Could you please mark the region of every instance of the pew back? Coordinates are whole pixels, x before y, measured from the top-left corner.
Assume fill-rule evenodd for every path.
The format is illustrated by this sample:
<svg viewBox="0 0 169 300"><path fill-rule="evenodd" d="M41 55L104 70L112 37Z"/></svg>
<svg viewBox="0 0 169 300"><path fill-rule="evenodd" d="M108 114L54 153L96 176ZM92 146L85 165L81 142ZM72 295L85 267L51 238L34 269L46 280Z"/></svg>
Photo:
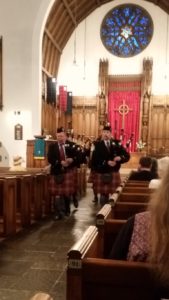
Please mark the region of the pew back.
<svg viewBox="0 0 169 300"><path fill-rule="evenodd" d="M151 275L151 270L150 265L145 263L131 262L122 261L108 260L96 258L85 258L82 263L82 300L94 300L92 299L102 300L109 299L122 300L126 299L127 300L159 300L160 298L157 293L157 290L155 284Z"/></svg>
<svg viewBox="0 0 169 300"><path fill-rule="evenodd" d="M124 184L127 188L127 186L134 186L139 187L137 186L148 187L149 185L149 181L144 181L130 180L131 179L127 180Z"/></svg>
<svg viewBox="0 0 169 300"><path fill-rule="evenodd" d="M126 193L141 193L145 194L144 193L148 194L153 192L153 189L148 188L150 187L138 186L124 186L122 191Z"/></svg>
<svg viewBox="0 0 169 300"><path fill-rule="evenodd" d="M122 191L119 195L117 199L117 201L124 202L138 202L142 203L143 202L147 203L150 199L150 193L142 193L128 192L124 192Z"/></svg>
<svg viewBox="0 0 169 300"><path fill-rule="evenodd" d="M152 276L152 269L150 265L146 263L110 260L98 256L97 246L99 246L99 236L94 226L90 226L80 240L71 249L68 253L67 282L67 300L91 300L95 299L100 300L110 299L121 300L127 299L128 300L160 300L157 291L154 279ZM114 234L117 231L118 225L113 228Z"/></svg>
<svg viewBox="0 0 169 300"><path fill-rule="evenodd" d="M146 210L147 208L147 203L123 202L119 202L117 201L114 206L111 210L111 218L118 219L127 219L131 217L131 216L135 214Z"/></svg>

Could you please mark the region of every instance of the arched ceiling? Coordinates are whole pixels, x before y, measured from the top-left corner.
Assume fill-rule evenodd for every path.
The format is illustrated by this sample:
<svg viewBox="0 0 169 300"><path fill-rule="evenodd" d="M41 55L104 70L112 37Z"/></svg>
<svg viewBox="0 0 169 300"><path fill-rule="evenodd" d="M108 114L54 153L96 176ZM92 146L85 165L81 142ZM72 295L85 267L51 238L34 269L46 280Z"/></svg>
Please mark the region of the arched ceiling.
<svg viewBox="0 0 169 300"><path fill-rule="evenodd" d="M96 9L102 5L110 2L114 3L114 0L56 0L54 3L47 20L46 24L43 38L42 55L43 59L42 66L43 73L49 76L57 76L60 59L61 54L65 46L76 26ZM169 0L143 0L145 1L153 3L158 6L162 9L169 14Z"/></svg>

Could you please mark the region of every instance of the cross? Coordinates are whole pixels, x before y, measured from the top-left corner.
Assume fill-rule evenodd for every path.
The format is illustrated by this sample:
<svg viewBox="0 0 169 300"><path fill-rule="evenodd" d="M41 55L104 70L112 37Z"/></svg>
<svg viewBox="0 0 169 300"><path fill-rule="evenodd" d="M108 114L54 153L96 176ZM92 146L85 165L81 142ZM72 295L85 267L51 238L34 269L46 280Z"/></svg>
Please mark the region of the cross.
<svg viewBox="0 0 169 300"><path fill-rule="evenodd" d="M125 102L125 100L123 100L122 104L117 108L119 109L114 109L114 111L118 111L120 115L121 113L122 117L122 129L124 129L125 125L125 116L131 111L133 110L129 108L129 107Z"/></svg>

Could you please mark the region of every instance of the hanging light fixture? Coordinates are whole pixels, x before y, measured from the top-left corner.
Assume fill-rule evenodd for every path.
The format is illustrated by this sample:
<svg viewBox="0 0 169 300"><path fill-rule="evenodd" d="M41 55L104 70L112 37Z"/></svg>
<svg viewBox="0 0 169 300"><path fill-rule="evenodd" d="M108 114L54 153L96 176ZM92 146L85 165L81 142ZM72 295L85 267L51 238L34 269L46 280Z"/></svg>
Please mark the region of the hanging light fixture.
<svg viewBox="0 0 169 300"><path fill-rule="evenodd" d="M74 15L75 23L74 34L74 38L73 53L73 65L76 66L77 66L77 59L76 55L77 45L76 41L77 43L77 35L76 37L77 31L77 0L75 1L75 5Z"/></svg>
<svg viewBox="0 0 169 300"><path fill-rule="evenodd" d="M85 18L84 27L84 54L83 69L83 80L87 79L86 78L86 20Z"/></svg>
<svg viewBox="0 0 169 300"><path fill-rule="evenodd" d="M73 65L76 66L77 65L76 54L76 28L75 26L74 35L74 52L73 61Z"/></svg>

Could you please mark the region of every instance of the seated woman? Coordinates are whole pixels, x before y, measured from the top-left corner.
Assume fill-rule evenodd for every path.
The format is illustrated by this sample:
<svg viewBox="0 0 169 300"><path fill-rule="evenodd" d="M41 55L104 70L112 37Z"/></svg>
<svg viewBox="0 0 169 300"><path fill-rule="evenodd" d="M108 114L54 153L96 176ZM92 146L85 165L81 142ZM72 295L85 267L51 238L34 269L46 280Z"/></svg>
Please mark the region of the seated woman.
<svg viewBox="0 0 169 300"><path fill-rule="evenodd" d="M163 283L167 283L167 288L169 284L169 167L168 167L159 187L152 196L150 201L148 210L144 212L136 214L128 220L120 232L114 244L110 254L110 258L115 259L119 259L133 261L145 261L153 263L157 268L158 273Z"/></svg>
<svg viewBox="0 0 169 300"><path fill-rule="evenodd" d="M158 178L152 179L149 184L149 188L155 189L158 188L161 182L161 180L165 173L167 168L169 165L169 157L167 156L162 158L161 158L157 160L157 164Z"/></svg>

